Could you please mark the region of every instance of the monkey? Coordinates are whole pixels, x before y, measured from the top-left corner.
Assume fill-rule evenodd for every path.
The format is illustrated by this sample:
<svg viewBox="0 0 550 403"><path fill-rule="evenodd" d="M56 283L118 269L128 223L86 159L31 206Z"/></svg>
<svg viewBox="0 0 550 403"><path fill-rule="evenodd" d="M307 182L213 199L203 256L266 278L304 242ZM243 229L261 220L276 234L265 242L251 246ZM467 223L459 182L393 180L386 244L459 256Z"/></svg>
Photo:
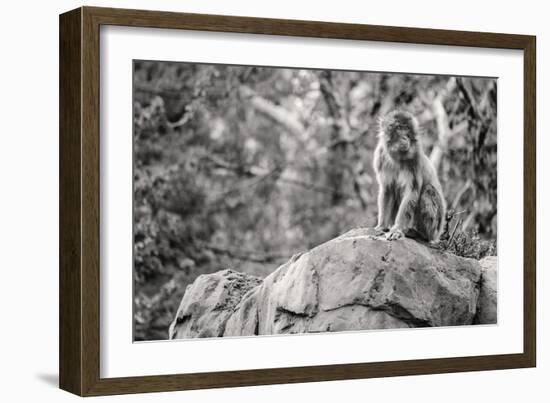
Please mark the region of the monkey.
<svg viewBox="0 0 550 403"><path fill-rule="evenodd" d="M378 198L378 222L375 230L385 233L386 240L396 240L405 236L427 242L437 242L443 229L446 205L441 186L435 168L424 152L419 140L419 125L417 120L411 113L400 110L394 110L381 119L378 134L378 144L374 153L373 165L379 187Z"/></svg>

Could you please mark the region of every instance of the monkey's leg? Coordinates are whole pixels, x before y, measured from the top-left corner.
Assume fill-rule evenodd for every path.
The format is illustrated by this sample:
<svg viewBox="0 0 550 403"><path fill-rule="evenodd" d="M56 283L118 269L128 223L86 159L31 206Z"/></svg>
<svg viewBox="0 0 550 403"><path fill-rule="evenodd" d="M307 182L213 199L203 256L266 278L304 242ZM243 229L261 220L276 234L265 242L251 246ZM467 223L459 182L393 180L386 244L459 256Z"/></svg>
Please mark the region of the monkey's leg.
<svg viewBox="0 0 550 403"><path fill-rule="evenodd" d="M424 240L429 241L436 241L439 237L441 228L444 217L444 203L438 191L431 185L426 185L422 191L419 198L418 207L416 211L414 227Z"/></svg>
<svg viewBox="0 0 550 403"><path fill-rule="evenodd" d="M396 240L404 237L404 231L412 225L412 224L417 206L419 194L415 191L409 189L404 192L403 198L399 206L394 224L387 235L387 240Z"/></svg>
<svg viewBox="0 0 550 403"><path fill-rule="evenodd" d="M377 225L375 229L383 232L387 232L391 226L392 222L392 214L394 209L395 201L395 196L390 186L386 184L384 185L380 184L381 188L378 194L378 221Z"/></svg>

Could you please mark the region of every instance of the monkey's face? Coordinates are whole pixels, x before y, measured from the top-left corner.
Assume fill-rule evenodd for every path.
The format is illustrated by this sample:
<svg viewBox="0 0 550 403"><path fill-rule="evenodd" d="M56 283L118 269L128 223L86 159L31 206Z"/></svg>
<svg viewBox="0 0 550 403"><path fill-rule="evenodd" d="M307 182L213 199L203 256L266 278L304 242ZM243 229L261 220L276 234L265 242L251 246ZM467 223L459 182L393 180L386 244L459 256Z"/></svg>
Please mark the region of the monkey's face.
<svg viewBox="0 0 550 403"><path fill-rule="evenodd" d="M403 161L413 159L417 154L417 136L418 126L415 118L410 113L398 111L394 111L387 115L381 122L381 134L385 143L388 152L392 159L399 161Z"/></svg>

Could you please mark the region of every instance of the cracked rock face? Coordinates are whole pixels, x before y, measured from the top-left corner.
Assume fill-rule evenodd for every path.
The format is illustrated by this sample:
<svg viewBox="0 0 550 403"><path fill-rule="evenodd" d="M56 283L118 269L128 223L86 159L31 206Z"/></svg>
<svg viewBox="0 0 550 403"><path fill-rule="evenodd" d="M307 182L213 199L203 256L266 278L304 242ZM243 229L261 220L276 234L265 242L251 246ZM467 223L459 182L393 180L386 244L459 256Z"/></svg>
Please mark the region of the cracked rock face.
<svg viewBox="0 0 550 403"><path fill-rule="evenodd" d="M476 323L496 323L496 263L493 282L488 271L477 261L445 253L410 239L389 242L375 238L371 229L362 228L354 230L293 258L268 276L263 281L255 277L227 270L199 277L187 289L170 330L170 338L262 335L416 327L469 325ZM494 319L491 309L485 307L494 303Z"/></svg>

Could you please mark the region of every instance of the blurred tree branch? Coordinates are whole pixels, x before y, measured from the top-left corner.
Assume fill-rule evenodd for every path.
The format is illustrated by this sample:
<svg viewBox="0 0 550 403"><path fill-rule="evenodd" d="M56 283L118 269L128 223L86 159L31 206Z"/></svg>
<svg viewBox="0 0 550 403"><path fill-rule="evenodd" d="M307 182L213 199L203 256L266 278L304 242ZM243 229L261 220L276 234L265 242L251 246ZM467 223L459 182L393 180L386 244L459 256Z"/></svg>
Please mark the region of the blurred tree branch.
<svg viewBox="0 0 550 403"><path fill-rule="evenodd" d="M482 115L480 111L477 106L477 101L476 103L475 98L471 92L470 89L466 88L466 87L462 78L457 78L456 81L457 87L464 97L469 107L470 112L474 119L482 121Z"/></svg>
<svg viewBox="0 0 550 403"><path fill-rule="evenodd" d="M476 157L479 157L479 152L485 141L490 125L489 119L487 119L483 110L483 105L487 105L490 92L493 91L493 85L488 85L483 94L479 103L476 100L476 99L462 78L457 78L456 80L458 88L468 104L468 110L471 117L470 121L471 126L475 126L477 134L476 149Z"/></svg>
<svg viewBox="0 0 550 403"><path fill-rule="evenodd" d="M452 209L456 209L465 193L472 187L472 183L471 179L468 179L464 184L458 191L451 205L452 207L451 206Z"/></svg>
<svg viewBox="0 0 550 403"><path fill-rule="evenodd" d="M303 139L306 138L306 130L302 123L287 110L283 107L281 107L260 96L250 88L244 85L239 88L240 95L245 99L247 99L254 108L285 128L290 133L294 135L299 139Z"/></svg>
<svg viewBox="0 0 550 403"><path fill-rule="evenodd" d="M278 167L273 169L264 168L257 166L243 166L226 161L219 157L214 155L205 155L204 158L210 161L218 169L217 173L224 175L241 175L249 178L254 177L259 178L260 181L276 175L276 181L290 184L302 187L306 189L326 194L333 194L336 190L330 187L318 185L294 178L288 177L286 172L283 172L282 168ZM345 196L349 198L354 198L354 195L348 193L344 193L340 196ZM241 186L237 186L233 189L240 189L242 187L250 186L252 184L248 183ZM221 197L234 190L230 189L217 196Z"/></svg>
<svg viewBox="0 0 550 403"><path fill-rule="evenodd" d="M430 159L437 172L441 161L448 148L451 137L455 134L455 131L450 129L449 124L449 119L446 111L444 105L445 98L456 88L456 79L452 76L448 81L446 87L437 94L431 103L431 111L433 112L436 123L438 136L438 140L434 146L430 155Z"/></svg>
<svg viewBox="0 0 550 403"><path fill-rule="evenodd" d="M225 255L238 260L260 263L270 263L287 260L294 254L292 253L271 253L261 254L257 252L215 245L211 243L194 240L197 246L208 249L216 253Z"/></svg>
<svg viewBox="0 0 550 403"><path fill-rule="evenodd" d="M160 96L163 98L167 98L178 99L182 98L182 93L180 89L160 89L156 88L152 85L141 83L142 84L134 83L134 92L140 92L155 96Z"/></svg>
<svg viewBox="0 0 550 403"><path fill-rule="evenodd" d="M334 86L332 72L328 70L324 70L319 73L319 78L320 90L323 96L333 121L333 129L330 142L329 149L331 153L330 158L330 165L329 176L332 184L335 190L333 194L333 203L338 204L342 195L345 193L344 188L346 181L346 171L351 178L356 196L365 210L368 205L368 197L365 193L359 179L354 171L348 164L348 144L353 142L357 139L352 136L352 130L350 126L347 112L344 107Z"/></svg>

